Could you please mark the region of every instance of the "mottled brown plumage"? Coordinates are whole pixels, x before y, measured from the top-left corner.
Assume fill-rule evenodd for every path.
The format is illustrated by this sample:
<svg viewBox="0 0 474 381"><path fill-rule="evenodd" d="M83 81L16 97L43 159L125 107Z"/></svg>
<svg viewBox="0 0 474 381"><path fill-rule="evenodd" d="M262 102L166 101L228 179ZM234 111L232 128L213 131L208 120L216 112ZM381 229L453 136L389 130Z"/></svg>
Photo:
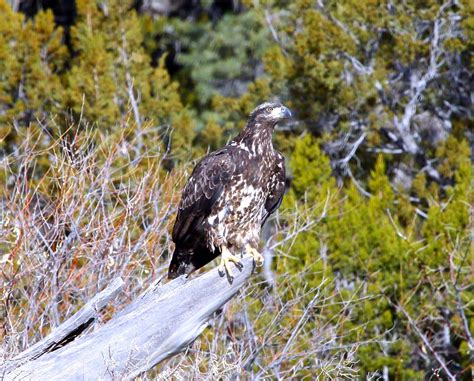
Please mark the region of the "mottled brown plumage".
<svg viewBox="0 0 474 381"><path fill-rule="evenodd" d="M176 246L169 270L169 277L174 278L183 274L188 274L203 266L221 254L223 258L221 266L231 276L229 261L238 264L238 258L234 255L245 250L254 256L257 262L264 260L257 250L261 227L269 217L281 204L285 186L285 169L283 155L274 149L272 143L272 133L276 124L283 119L291 117L290 111L282 105L268 102L259 106L252 112L245 128L238 136L220 150L211 153L202 159L195 167L183 191L175 224L173 228L172 238Z"/></svg>

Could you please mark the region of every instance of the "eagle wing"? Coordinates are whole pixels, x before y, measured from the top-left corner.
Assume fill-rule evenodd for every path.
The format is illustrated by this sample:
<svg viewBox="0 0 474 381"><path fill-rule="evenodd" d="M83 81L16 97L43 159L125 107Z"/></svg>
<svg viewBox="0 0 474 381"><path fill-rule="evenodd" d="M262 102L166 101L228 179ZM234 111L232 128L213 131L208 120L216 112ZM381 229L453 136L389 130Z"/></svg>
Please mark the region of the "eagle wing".
<svg viewBox="0 0 474 381"><path fill-rule="evenodd" d="M275 164L274 171L274 175L275 181L274 185L270 191L265 203L264 208L262 219L261 226L263 226L269 217L278 209L282 202L283 197L285 190L285 182L286 176L285 167L285 163L283 155L279 152L277 152L277 160Z"/></svg>
<svg viewBox="0 0 474 381"><path fill-rule="evenodd" d="M174 243L185 242L193 238L195 230L202 227L203 220L208 217L214 204L222 193L226 184L229 182L236 169L236 165L232 159L229 148L224 148L203 158L195 167L183 191L175 224L173 228L172 236Z"/></svg>

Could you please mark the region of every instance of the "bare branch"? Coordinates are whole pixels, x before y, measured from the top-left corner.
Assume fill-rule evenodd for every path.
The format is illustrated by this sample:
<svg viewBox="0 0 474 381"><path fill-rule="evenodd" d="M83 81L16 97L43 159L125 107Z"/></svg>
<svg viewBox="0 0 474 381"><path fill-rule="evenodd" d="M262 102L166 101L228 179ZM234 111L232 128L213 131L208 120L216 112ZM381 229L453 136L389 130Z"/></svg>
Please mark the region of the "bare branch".
<svg viewBox="0 0 474 381"><path fill-rule="evenodd" d="M356 153L356 152L359 147L363 142L365 139L367 134L365 132L360 135L360 136L355 142L351 144L351 149L347 156L342 159L338 160L338 163L344 165L342 166L347 166L349 162Z"/></svg>
<svg viewBox="0 0 474 381"><path fill-rule="evenodd" d="M453 5L455 1L449 1L441 6L434 22L433 31L433 36L431 41L429 63L428 67L425 73L420 78L417 74L413 74L411 80L411 97L404 109L403 117L394 116L394 124L399 133L399 136L402 140L405 148L409 153L414 154L418 153L419 148L412 133L410 133L410 126L412 118L415 116L417 108L422 96L431 80L438 76L438 72L440 68L444 63L441 58L444 52L441 47L443 42L447 37L449 33L449 27L448 32L441 34L440 29L446 21L441 17L445 10Z"/></svg>
<svg viewBox="0 0 474 381"><path fill-rule="evenodd" d="M462 267L462 265L457 268L454 262L454 251L449 255L450 269L451 279L452 285L454 289L454 293L456 302L456 309L461 318L463 329L467 339L469 351L470 358L473 363L474 361L474 339L469 325L469 321L466 315L464 303L462 302L461 291L462 291L459 284L459 280ZM472 244L472 239L461 258L461 264L465 262L466 259Z"/></svg>
<svg viewBox="0 0 474 381"><path fill-rule="evenodd" d="M450 372L446 364L439 354L437 353L431 345L428 339L418 327L415 321L411 317L405 309L399 304L396 307L407 319L410 325L414 330L417 335L418 335L425 345L433 355L440 366L446 374L450 380L455 381L456 379L454 375Z"/></svg>
<svg viewBox="0 0 474 381"><path fill-rule="evenodd" d="M285 56L289 56L285 49L280 39L276 30L273 25L272 21L273 17L268 10L267 8L264 13L265 13L265 20L267 25L274 40L279 46L282 52Z"/></svg>

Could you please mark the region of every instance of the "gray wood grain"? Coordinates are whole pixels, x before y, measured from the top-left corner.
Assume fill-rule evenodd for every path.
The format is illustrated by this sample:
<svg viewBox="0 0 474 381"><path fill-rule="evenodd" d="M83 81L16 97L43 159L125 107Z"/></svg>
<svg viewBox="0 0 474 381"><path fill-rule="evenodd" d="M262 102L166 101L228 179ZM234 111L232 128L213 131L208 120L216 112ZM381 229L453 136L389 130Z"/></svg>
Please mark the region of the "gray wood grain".
<svg viewBox="0 0 474 381"><path fill-rule="evenodd" d="M88 302L76 313L55 329L46 337L30 347L9 361L4 366L0 368L0 375L8 372L26 362L38 358L46 353L51 352L73 340L92 324L99 316L99 311L106 307L113 298L122 290L124 283L121 278L116 278L102 291L95 296Z"/></svg>
<svg viewBox="0 0 474 381"><path fill-rule="evenodd" d="M188 279L181 277L163 285L153 285L143 294L123 310L118 313L108 322L95 331L82 337L55 351L44 355L15 369L6 375L6 380L89 380L132 379L167 358L181 351L194 341L205 328L210 316L236 294L252 274L254 265L251 257L247 256L242 259L242 269L234 271L234 278L231 284L226 276L221 276L216 268L198 277Z"/></svg>

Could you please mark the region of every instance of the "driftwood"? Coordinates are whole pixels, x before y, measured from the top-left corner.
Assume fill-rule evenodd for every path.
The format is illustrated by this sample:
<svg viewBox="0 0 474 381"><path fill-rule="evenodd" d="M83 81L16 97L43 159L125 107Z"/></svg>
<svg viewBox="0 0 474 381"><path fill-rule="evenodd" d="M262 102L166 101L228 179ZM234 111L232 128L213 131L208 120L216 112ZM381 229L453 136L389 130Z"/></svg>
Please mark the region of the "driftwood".
<svg viewBox="0 0 474 381"><path fill-rule="evenodd" d="M85 321L74 316L66 322L67 328L61 326L48 337L15 358L16 365L10 365L5 374L5 380L83 380L132 379L169 357L183 350L199 336L206 326L209 318L230 299L236 294L253 272L253 259L247 256L242 259L242 270L235 269L233 282L220 274L216 268L198 277L189 279L181 277L163 285L155 284L134 301L105 324L93 332L80 337L53 351L49 351L52 343L64 343L65 338L72 338L66 332L77 334L77 328ZM109 285L109 300L121 287L120 280L116 280L112 293ZM63 332L61 336L56 336L57 332ZM94 305L92 300L87 305ZM78 326L72 325L73 320Z"/></svg>

